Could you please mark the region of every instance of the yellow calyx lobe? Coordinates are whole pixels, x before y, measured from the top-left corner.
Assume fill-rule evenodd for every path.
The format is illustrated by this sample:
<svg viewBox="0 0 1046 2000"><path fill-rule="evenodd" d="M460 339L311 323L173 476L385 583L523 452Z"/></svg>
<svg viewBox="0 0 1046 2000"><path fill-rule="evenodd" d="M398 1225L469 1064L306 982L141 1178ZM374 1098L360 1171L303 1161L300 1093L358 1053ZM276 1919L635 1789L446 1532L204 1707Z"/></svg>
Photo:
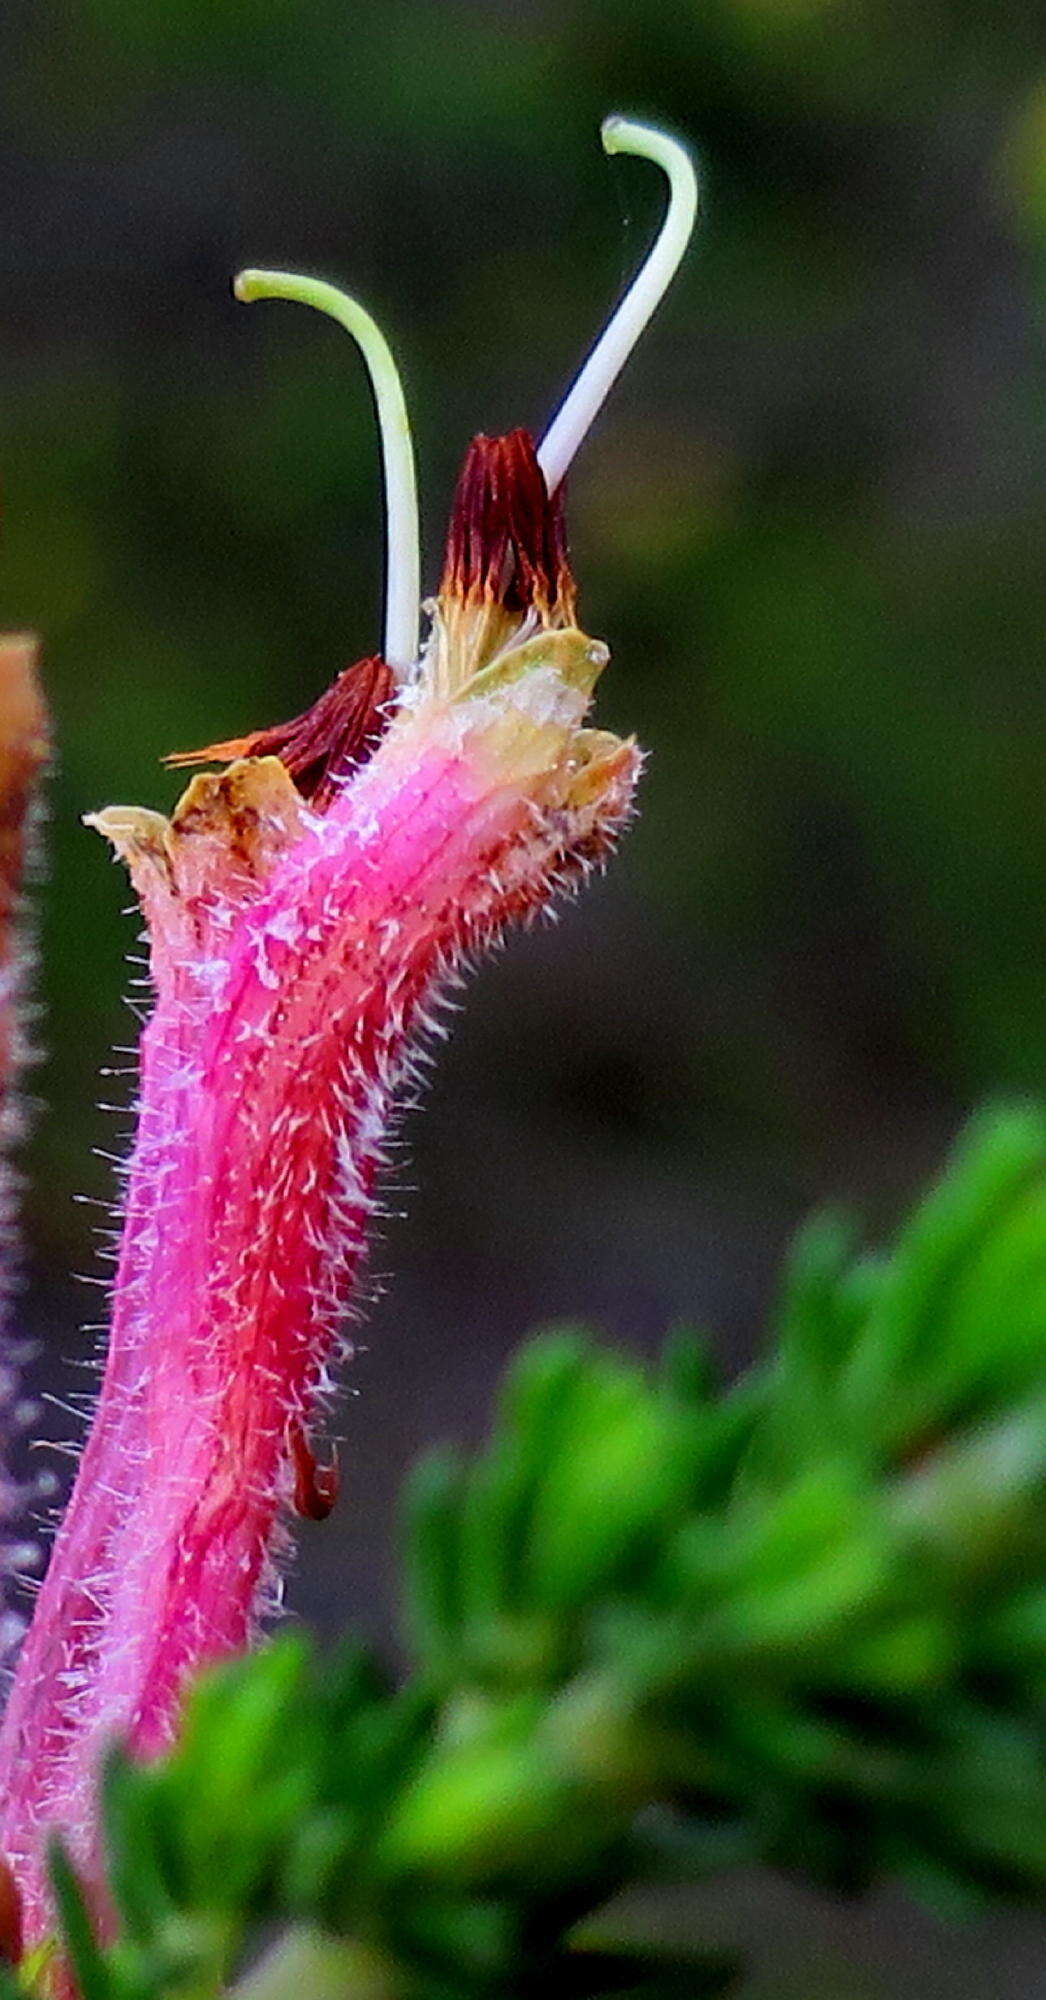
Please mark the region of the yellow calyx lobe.
<svg viewBox="0 0 1046 2000"><path fill-rule="evenodd" d="M113 806L85 816L85 824L102 834L127 867L150 927L161 927L173 944L184 930L183 947L190 951L200 920L215 902L230 906L250 900L269 875L275 861L302 833L303 804L294 782L279 757L268 755L237 759L223 772L194 775L170 816L139 806Z"/></svg>

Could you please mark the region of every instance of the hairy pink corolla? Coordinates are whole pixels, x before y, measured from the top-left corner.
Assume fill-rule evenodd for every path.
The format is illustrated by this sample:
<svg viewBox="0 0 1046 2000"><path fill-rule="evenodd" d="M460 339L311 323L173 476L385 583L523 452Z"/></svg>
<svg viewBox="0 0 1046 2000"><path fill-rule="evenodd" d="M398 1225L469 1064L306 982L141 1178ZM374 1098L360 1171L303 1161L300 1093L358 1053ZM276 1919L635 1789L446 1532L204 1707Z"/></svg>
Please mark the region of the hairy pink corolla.
<svg viewBox="0 0 1046 2000"><path fill-rule="evenodd" d="M314 1469L308 1439L342 1349L391 1113L411 1082L413 1054L448 981L517 919L539 909L604 856L629 811L640 758L634 744L586 725L607 648L577 627L558 493L571 454L622 360L622 317L632 344L677 264L691 221L692 170L675 143L617 121L607 127L607 148L643 152L667 168L673 196L660 239L538 450L524 432L472 441L457 489L442 583L421 657L403 579L417 573L412 481L387 350L358 306L314 282L247 273L241 296L298 296L333 311L359 338L371 368L382 425L390 529L385 656L350 667L303 717L199 754L228 768L193 778L170 819L140 808L109 808L92 819L128 866L146 918L156 1003L141 1038L139 1102L100 1401L21 1657L0 1734L0 1847L19 1884L30 1941L49 1928L43 1835L57 1827L97 1895L100 1878L94 1794L100 1754L117 1735L148 1756L172 1740L186 1679L203 1663L244 1647L269 1604L289 1510L325 1512L334 1490Z"/></svg>

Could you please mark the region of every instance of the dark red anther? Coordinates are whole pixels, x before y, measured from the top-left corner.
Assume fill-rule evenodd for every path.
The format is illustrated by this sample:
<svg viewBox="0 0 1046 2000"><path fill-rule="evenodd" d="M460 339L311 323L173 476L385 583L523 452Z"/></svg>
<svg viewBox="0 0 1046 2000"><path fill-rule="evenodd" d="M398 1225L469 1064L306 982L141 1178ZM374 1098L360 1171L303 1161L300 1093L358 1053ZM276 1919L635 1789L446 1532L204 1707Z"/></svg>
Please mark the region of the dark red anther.
<svg viewBox="0 0 1046 2000"><path fill-rule="evenodd" d="M292 1455L294 1474L293 1505L297 1514L302 1518L318 1521L326 1519L334 1509L340 1490L340 1474L336 1460L326 1466L318 1465L307 1440L302 1422L293 1419L288 1427L288 1440Z"/></svg>
<svg viewBox="0 0 1046 2000"><path fill-rule="evenodd" d="M190 752L172 754L163 761L174 768L204 762L275 755L284 763L301 794L321 813L330 804L339 782L370 757L387 725L387 706L395 685L390 667L379 657L371 657L347 667L304 713L287 722Z"/></svg>
<svg viewBox="0 0 1046 2000"><path fill-rule="evenodd" d="M457 485L451 515L441 593L498 603L522 614L534 606L545 615L555 613L564 623L573 621L575 590L567 558L561 486L550 499L531 435L521 428L500 437L476 436L469 445Z"/></svg>

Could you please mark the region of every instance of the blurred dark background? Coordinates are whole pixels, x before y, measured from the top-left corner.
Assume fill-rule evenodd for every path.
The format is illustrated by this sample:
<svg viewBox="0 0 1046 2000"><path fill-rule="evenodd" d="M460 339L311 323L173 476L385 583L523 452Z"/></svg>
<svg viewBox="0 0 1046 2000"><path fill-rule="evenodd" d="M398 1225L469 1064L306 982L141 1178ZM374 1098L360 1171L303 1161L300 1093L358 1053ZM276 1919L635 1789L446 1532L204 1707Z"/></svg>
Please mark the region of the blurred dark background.
<svg viewBox="0 0 1046 2000"><path fill-rule="evenodd" d="M97 1269L82 1194L106 1195L118 1137L95 1103L110 1044L130 1041L123 956L136 937L124 882L78 815L107 801L173 802L161 753L265 724L304 706L339 666L379 642L381 537L376 442L361 368L344 334L304 310L233 304L228 278L244 262L310 269L348 284L381 318L403 367L416 426L431 581L458 458L472 430L543 425L658 220L663 188L649 166L602 159L596 128L609 108L672 123L697 145L706 191L699 243L571 478L570 520L585 624L613 645L600 719L638 734L651 753L640 819L606 881L479 976L418 1121L376 1263L396 1276L368 1323L341 1427L345 1500L331 1523L308 1531L287 1599L309 1619L388 1632L393 1498L403 1465L439 1434L480 1432L504 1357L534 1321L577 1316L621 1340L651 1345L681 1316L711 1325L730 1369L758 1345L783 1245L811 1203L843 1196L886 1231L974 1101L989 1091L1046 1087L1046 744L1043 303L1046 280L1046 27L1024 0L592 0L355 4L348 0L2 0L0 17L0 624L40 630L59 749L41 904L45 1057L27 1203L32 1319L59 1394L95 1301L65 1274ZM804 1996L1046 1991L1039 1927L948 1934L905 1909L846 1917L763 1885L735 1898Z"/></svg>

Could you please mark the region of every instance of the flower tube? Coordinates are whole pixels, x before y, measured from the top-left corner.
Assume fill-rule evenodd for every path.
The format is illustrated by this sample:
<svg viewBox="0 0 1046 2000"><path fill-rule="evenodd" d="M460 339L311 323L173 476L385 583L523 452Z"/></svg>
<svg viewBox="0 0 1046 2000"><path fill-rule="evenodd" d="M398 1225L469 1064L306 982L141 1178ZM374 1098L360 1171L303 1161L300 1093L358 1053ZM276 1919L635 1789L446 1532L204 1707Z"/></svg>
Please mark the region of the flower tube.
<svg viewBox="0 0 1046 2000"><path fill-rule="evenodd" d="M328 1512L335 1486L313 1463L309 1441L346 1348L345 1317L358 1283L389 1124L446 986L504 932L604 859L629 814L641 757L634 743L589 726L587 716L608 649L578 626L560 502L525 431L471 442L458 484L428 642L415 662L391 534L388 603L398 658L372 657L346 670L303 716L176 761L227 761L225 770L194 776L170 818L139 807L109 808L91 818L129 869L147 924L156 1003L141 1036L138 1128L130 1159L102 1394L0 1731L0 1847L18 1882L30 1941L49 1928L42 1838L61 1829L89 1885L100 1880L95 1813L98 1758L117 1735L146 1757L172 1741L186 1680L204 1663L245 1647L272 1604L289 1514ZM249 273L242 296L298 296L329 311L338 294L283 274ZM405 457L386 454L386 493L398 492L400 533L415 537ZM384 345L375 389L380 414L403 407ZM356 331L351 300L334 315Z"/></svg>

